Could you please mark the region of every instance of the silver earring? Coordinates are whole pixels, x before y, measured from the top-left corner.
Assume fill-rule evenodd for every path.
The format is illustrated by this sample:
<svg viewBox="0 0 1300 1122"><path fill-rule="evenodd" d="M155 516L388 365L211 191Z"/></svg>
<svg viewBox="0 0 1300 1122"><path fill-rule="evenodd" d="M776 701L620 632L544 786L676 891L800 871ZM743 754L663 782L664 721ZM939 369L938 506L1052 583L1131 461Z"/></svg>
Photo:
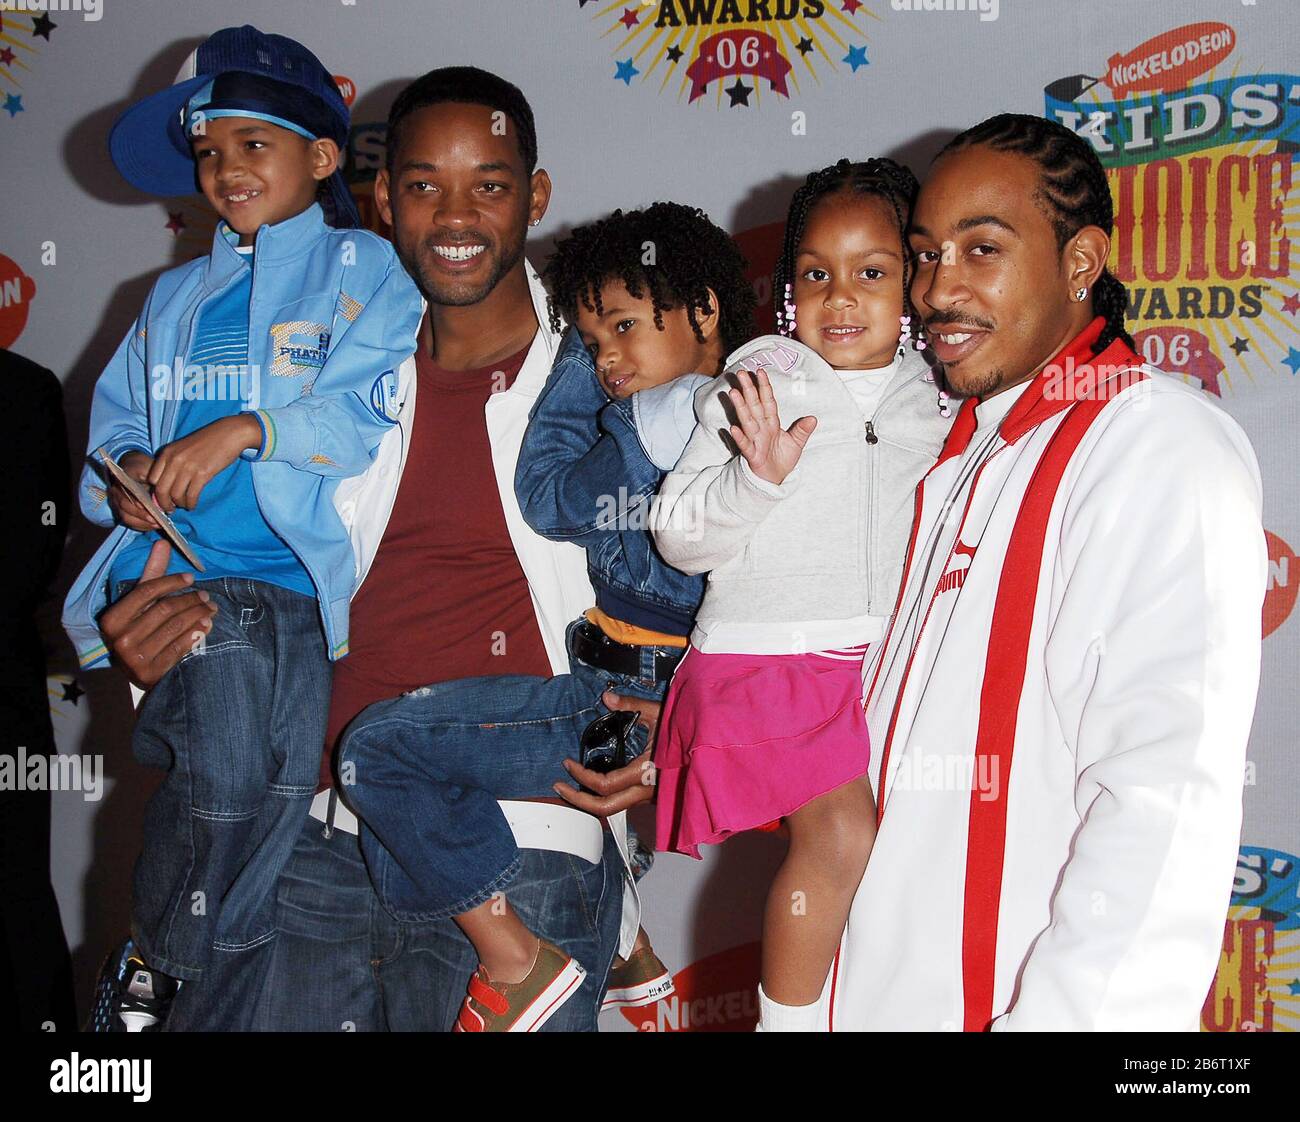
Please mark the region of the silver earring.
<svg viewBox="0 0 1300 1122"><path fill-rule="evenodd" d="M1082 286L1076 290L1075 297L1078 302L1082 302L1086 297L1089 289L1085 286Z"/></svg>
<svg viewBox="0 0 1300 1122"><path fill-rule="evenodd" d="M539 225L541 219L533 219L530 223L531 226L535 227Z"/></svg>

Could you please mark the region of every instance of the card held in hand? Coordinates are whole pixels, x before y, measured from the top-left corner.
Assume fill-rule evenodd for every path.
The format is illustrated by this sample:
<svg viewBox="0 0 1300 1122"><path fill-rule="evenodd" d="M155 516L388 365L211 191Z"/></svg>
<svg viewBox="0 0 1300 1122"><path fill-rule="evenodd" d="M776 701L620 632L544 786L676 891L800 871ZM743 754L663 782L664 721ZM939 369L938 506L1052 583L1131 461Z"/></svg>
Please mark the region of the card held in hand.
<svg viewBox="0 0 1300 1122"><path fill-rule="evenodd" d="M205 567L193 549L168 516L158 505L146 488L122 469L122 468L102 446L98 452L111 476L155 519L164 535L200 573Z"/></svg>

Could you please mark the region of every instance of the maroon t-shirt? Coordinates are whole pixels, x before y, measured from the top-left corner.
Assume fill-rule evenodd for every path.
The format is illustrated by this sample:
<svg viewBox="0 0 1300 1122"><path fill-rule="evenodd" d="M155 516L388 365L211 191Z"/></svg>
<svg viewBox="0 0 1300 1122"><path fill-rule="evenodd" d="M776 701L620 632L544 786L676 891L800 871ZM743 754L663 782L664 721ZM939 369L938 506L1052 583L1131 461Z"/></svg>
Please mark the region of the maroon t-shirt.
<svg viewBox="0 0 1300 1122"><path fill-rule="evenodd" d="M417 391L410 448L394 506L371 569L351 605L349 654L336 663L320 790L330 785L331 760L340 732L368 705L424 685L463 678L503 674L551 675L551 668L536 621L527 582L510 540L494 474L484 412L489 395L513 385L527 353L527 347L505 361L477 371L445 371L423 352L416 356Z"/></svg>

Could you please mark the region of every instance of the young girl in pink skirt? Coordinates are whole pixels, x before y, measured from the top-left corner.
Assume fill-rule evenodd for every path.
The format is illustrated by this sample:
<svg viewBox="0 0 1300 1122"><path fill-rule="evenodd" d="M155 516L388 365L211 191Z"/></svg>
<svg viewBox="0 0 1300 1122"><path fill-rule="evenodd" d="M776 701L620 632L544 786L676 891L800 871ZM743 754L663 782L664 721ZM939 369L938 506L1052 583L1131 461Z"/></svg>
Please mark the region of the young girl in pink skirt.
<svg viewBox="0 0 1300 1122"><path fill-rule="evenodd" d="M862 705L862 667L868 644L880 638L897 596L917 482L937 457L953 414L926 361L920 320L908 298L911 264L904 236L918 184L911 172L891 160L844 161L810 175L793 198L774 282L780 335L760 337L728 356L725 373L695 394L697 426L678 464L663 482L653 511L654 539L665 561L686 573L710 573L688 650L667 692L657 749L657 848L699 857L698 846L784 819L790 846L769 890L764 917L759 1030L812 1031L826 1023L818 1003L874 839L875 804L867 773L870 749Z"/></svg>

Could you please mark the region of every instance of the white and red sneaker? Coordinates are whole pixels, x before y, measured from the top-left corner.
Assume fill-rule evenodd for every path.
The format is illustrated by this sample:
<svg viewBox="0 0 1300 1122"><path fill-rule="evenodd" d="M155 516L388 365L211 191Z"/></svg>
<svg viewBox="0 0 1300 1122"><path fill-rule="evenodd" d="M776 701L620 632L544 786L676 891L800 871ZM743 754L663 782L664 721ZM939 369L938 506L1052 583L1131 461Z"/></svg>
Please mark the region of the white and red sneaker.
<svg viewBox="0 0 1300 1122"><path fill-rule="evenodd" d="M610 972L609 983L601 1008L602 1012L610 1009L640 1007L651 1005L672 995L675 991L674 983L668 970L649 945L632 952L626 961L616 961Z"/></svg>

